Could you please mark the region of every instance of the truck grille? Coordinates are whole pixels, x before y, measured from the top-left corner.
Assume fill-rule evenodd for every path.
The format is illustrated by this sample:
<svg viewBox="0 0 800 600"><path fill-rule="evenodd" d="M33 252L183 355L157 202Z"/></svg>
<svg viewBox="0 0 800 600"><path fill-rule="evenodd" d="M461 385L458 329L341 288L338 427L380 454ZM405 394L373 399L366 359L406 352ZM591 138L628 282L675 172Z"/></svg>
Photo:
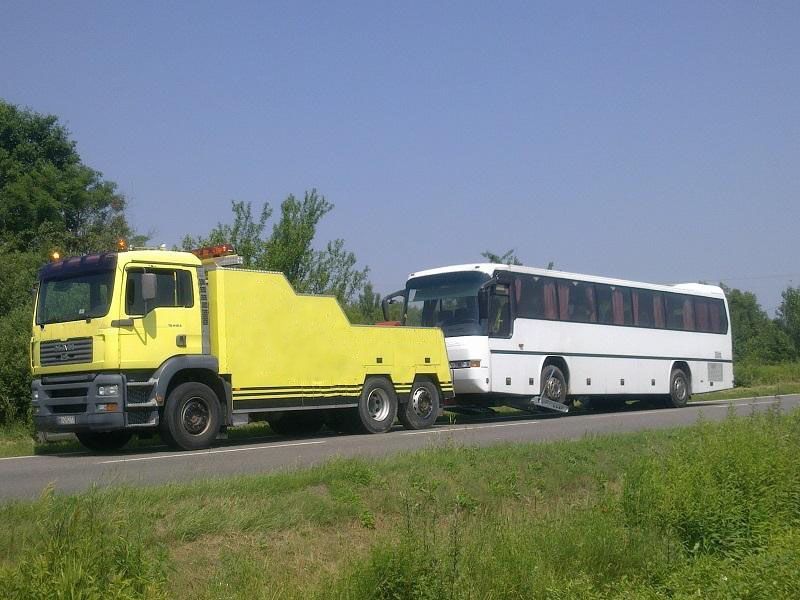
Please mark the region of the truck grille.
<svg viewBox="0 0 800 600"><path fill-rule="evenodd" d="M87 363L92 362L93 354L92 338L74 338L64 341L53 341L41 342L40 347L40 362L42 366Z"/></svg>

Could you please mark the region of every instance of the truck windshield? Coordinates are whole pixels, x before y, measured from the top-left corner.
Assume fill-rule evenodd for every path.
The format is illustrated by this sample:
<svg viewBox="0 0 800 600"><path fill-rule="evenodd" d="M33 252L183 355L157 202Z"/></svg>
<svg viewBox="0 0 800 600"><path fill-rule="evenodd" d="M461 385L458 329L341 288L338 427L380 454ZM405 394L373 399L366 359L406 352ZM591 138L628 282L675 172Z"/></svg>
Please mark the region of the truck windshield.
<svg viewBox="0 0 800 600"><path fill-rule="evenodd" d="M89 256L70 259L44 267L40 271L39 290L35 321L37 325L89 319L105 316L109 311L113 289L116 263L116 255L91 255Z"/></svg>
<svg viewBox="0 0 800 600"><path fill-rule="evenodd" d="M442 328L446 337L473 335L486 335L486 323L479 320L478 303L478 291L481 285L490 278L487 274L476 272L458 272L414 278L409 280L406 287L407 293L405 316L405 325L434 326Z"/></svg>

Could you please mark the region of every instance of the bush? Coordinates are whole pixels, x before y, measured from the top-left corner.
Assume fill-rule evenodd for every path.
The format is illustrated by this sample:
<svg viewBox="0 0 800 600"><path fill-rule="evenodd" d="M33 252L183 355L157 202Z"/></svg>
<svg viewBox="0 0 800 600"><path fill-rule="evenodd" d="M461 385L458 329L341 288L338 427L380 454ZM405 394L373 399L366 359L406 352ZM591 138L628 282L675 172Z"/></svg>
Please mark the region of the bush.
<svg viewBox="0 0 800 600"><path fill-rule="evenodd" d="M148 547L142 539L139 530L130 523L116 521L113 515L102 510L99 495L90 494L67 499L59 499L47 494L40 502L36 512L43 516L37 527L37 535L26 546L16 563L16 569L0 568L0 589L8 600L65 598L80 599L166 599L164 566L166 558L162 551Z"/></svg>
<svg viewBox="0 0 800 600"><path fill-rule="evenodd" d="M800 382L800 362L789 362L772 365L767 365L759 363L747 362L734 363L734 379L737 386L749 387Z"/></svg>
<svg viewBox="0 0 800 600"><path fill-rule="evenodd" d="M800 526L800 441L800 412L783 419L776 410L763 415L753 415L746 419L729 418L721 425L702 424L667 456L643 461L629 473L625 486L623 504L629 523L636 526L654 526L678 536L685 552L691 555L709 554L734 559L765 549L772 538L790 527Z"/></svg>

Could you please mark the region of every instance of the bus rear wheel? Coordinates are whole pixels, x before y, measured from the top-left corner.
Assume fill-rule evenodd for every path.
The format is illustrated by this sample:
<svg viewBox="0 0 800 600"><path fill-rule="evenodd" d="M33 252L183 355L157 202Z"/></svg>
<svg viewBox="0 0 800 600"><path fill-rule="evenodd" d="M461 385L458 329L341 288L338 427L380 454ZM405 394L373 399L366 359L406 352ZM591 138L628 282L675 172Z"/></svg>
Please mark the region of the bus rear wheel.
<svg viewBox="0 0 800 600"><path fill-rule="evenodd" d="M133 434L129 431L119 430L120 431L102 432L80 432L76 433L76 437L82 445L88 449L99 452L107 452L122 449L130 440Z"/></svg>
<svg viewBox="0 0 800 600"><path fill-rule="evenodd" d="M680 408L686 406L691 396L689 380L685 372L681 369L674 369L671 374L670 379L670 393L667 400L668 407Z"/></svg>
<svg viewBox="0 0 800 600"><path fill-rule="evenodd" d="M440 395L437 386L429 381L418 381L412 388L408 401L398 408L398 417L403 426L407 429L415 430L427 428L434 424L440 412Z"/></svg>

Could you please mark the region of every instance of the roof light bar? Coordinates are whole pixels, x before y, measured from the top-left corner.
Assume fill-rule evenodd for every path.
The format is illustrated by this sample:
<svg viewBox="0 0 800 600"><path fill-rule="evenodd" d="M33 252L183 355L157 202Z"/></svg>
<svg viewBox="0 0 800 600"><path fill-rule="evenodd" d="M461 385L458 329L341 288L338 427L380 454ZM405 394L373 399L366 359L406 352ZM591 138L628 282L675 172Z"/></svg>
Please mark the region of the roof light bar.
<svg viewBox="0 0 800 600"><path fill-rule="evenodd" d="M213 246L208 246L195 249L190 252L202 260L220 257L235 254L235 250L231 244L226 243Z"/></svg>

